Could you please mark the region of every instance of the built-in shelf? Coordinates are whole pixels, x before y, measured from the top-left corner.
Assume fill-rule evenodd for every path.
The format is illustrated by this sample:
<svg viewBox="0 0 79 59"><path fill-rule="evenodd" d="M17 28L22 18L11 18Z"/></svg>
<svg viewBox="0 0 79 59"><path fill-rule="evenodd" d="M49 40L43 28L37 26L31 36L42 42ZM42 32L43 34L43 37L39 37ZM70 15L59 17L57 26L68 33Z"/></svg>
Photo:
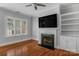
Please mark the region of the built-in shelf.
<svg viewBox="0 0 79 59"><path fill-rule="evenodd" d="M75 35L67 34L68 35L65 34L61 36L66 36L75 37L79 37L79 35Z"/></svg>
<svg viewBox="0 0 79 59"><path fill-rule="evenodd" d="M64 16L75 14L78 14L79 12L79 11L74 11L76 12L65 13L66 14L61 14L61 17Z"/></svg>
<svg viewBox="0 0 79 59"><path fill-rule="evenodd" d="M70 24L61 24L64 25L79 25L79 23L72 23Z"/></svg>
<svg viewBox="0 0 79 59"><path fill-rule="evenodd" d="M79 14L79 8L75 6L78 6L74 4L72 5L75 7L71 8L71 6L64 6L65 9L62 9L61 12L62 12L61 17L61 34L63 34L65 36L79 36L78 32L79 33L78 25L79 27L79 16L78 18ZM68 8L67 9L67 7L68 7Z"/></svg>
<svg viewBox="0 0 79 59"><path fill-rule="evenodd" d="M61 21L70 21L75 20L79 20L79 18L71 18L69 19L64 19Z"/></svg>
<svg viewBox="0 0 79 59"><path fill-rule="evenodd" d="M79 29L62 29L62 31L79 31Z"/></svg>
<svg viewBox="0 0 79 59"><path fill-rule="evenodd" d="M77 4L73 4L65 5L63 6L62 4L60 11L61 9L60 13L61 11L61 33L60 46L61 48L69 51L75 52L79 52L79 39L78 41L79 37L79 10L78 6L79 8L79 3Z"/></svg>

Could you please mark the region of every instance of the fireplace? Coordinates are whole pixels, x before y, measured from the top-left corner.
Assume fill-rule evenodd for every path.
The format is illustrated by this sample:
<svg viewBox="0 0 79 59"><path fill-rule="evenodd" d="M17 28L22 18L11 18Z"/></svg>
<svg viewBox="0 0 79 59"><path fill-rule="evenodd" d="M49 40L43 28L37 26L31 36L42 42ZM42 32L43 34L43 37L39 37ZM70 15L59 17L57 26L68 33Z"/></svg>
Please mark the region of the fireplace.
<svg viewBox="0 0 79 59"><path fill-rule="evenodd" d="M52 34L41 34L41 39L42 45L41 43L42 46L50 49L54 49L54 35Z"/></svg>

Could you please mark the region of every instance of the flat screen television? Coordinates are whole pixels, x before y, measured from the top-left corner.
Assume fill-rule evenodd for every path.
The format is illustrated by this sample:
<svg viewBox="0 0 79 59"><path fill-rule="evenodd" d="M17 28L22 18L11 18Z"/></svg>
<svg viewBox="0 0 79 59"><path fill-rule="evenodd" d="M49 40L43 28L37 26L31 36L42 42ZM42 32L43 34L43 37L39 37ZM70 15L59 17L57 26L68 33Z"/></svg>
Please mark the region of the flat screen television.
<svg viewBox="0 0 79 59"><path fill-rule="evenodd" d="M57 14L52 14L54 15L43 16L45 17L39 17L39 28L56 28L57 26Z"/></svg>

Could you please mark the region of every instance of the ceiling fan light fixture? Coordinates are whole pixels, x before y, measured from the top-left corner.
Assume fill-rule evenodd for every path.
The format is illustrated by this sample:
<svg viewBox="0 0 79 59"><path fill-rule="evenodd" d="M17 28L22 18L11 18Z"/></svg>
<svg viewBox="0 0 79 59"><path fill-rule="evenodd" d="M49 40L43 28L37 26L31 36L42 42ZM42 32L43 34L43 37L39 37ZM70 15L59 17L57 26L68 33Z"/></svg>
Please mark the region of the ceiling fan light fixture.
<svg viewBox="0 0 79 59"><path fill-rule="evenodd" d="M27 7L34 6L34 9L37 10L38 8L37 9L38 5L40 7L46 7L46 5L39 3L34 3L24 6Z"/></svg>
<svg viewBox="0 0 79 59"><path fill-rule="evenodd" d="M37 10L37 6L34 6L35 10Z"/></svg>

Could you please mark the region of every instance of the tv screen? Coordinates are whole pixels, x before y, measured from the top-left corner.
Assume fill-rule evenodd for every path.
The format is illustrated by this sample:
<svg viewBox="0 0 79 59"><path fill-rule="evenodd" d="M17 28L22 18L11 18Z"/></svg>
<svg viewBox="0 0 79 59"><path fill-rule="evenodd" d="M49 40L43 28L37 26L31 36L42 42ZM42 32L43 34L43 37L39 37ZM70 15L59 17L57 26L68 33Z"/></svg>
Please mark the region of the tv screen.
<svg viewBox="0 0 79 59"><path fill-rule="evenodd" d="M55 14L51 15L42 17L39 18L39 28L56 28L57 26L57 14Z"/></svg>

